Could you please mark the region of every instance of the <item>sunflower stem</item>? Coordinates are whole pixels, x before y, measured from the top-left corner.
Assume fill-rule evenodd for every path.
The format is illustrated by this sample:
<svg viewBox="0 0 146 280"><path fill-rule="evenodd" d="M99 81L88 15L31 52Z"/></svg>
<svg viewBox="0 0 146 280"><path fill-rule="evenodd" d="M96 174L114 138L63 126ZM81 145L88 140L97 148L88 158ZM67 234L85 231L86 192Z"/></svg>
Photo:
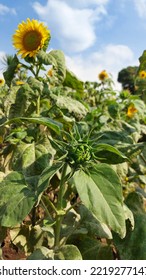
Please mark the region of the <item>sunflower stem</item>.
<svg viewBox="0 0 146 280"><path fill-rule="evenodd" d="M40 94L37 99L36 109L36 113L39 117L40 113Z"/></svg>
<svg viewBox="0 0 146 280"><path fill-rule="evenodd" d="M55 247L57 248L59 246L60 238L60 234L62 221L64 217L63 212L62 214L63 206L63 198L65 185L65 181L67 168L67 163L65 163L63 167L61 178L59 191L57 205L57 209L58 213L57 215L55 229ZM65 212L64 213L65 215Z"/></svg>

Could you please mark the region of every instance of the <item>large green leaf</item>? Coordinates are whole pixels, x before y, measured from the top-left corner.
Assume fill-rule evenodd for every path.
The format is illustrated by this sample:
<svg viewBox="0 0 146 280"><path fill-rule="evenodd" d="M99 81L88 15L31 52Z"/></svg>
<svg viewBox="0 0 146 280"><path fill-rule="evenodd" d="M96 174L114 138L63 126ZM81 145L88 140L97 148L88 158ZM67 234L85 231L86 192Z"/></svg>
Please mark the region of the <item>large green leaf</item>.
<svg viewBox="0 0 146 280"><path fill-rule="evenodd" d="M11 102L10 110L9 114L9 118L14 118L20 116L24 116L28 115L27 113L30 107L31 107L31 113L36 109L33 103L32 104L32 99L35 100L36 98L35 94L33 90L27 83L23 85L18 89L16 86L17 90L17 92L16 92L14 97L13 98L13 102ZM15 87L11 88L14 89L14 88Z"/></svg>
<svg viewBox="0 0 146 280"><path fill-rule="evenodd" d="M140 58L139 57L140 65L138 71L138 72L144 70L145 72L146 68L146 50L144 50L144 51Z"/></svg>
<svg viewBox="0 0 146 280"><path fill-rule="evenodd" d="M30 118L24 117L17 117L19 118L14 118L7 121L1 125L0 126L1 126L13 123L29 122L30 123L42 124L42 125L46 126L57 133L58 134L60 133L60 129L64 126L62 124L58 122L53 120L53 119L45 117L34 117Z"/></svg>
<svg viewBox="0 0 146 280"><path fill-rule="evenodd" d="M40 195L47 189L49 182L55 173L63 166L63 162L59 162L55 164L54 164L51 166L46 167L42 173L39 179L37 189L37 193L38 197Z"/></svg>
<svg viewBox="0 0 146 280"><path fill-rule="evenodd" d="M61 81L61 84L64 80L66 76L66 72L65 57L63 52L59 50L53 50L51 51L50 51L49 55L55 59L56 63L54 66L55 74L57 77L60 83Z"/></svg>
<svg viewBox="0 0 146 280"><path fill-rule="evenodd" d="M56 101L56 105L63 110L67 110L71 115L71 116L75 116L76 118L81 119L86 116L86 115L88 111L86 107L80 102L79 101L67 96L63 96L61 95L57 96L55 95L51 95L52 98Z"/></svg>
<svg viewBox="0 0 146 280"><path fill-rule="evenodd" d="M77 171L74 176L74 182L80 197L85 206L86 206L97 219L101 223L105 224L114 231L118 233L122 237L124 237L126 232L125 225L125 219L123 206L122 199L122 190L121 185L119 179L114 171L108 165L104 164L99 164L96 167L89 170L90 176L81 170Z"/></svg>
<svg viewBox="0 0 146 280"><path fill-rule="evenodd" d="M66 77L63 83L63 85L71 88L75 90L79 93L82 94L84 90L83 82L76 77L71 71L67 70L66 71Z"/></svg>
<svg viewBox="0 0 146 280"><path fill-rule="evenodd" d="M14 226L23 221L23 220L30 211L35 203L36 199L34 192L26 185L25 179L22 173L15 172L11 172L11 173L7 175L3 181L1 182L0 191L0 223L1 225L6 227L10 227Z"/></svg>
<svg viewBox="0 0 146 280"><path fill-rule="evenodd" d="M44 64L45 65L51 65L56 66L56 61L54 57L50 55L50 52L46 53L45 51L41 50L40 50L37 55L37 57L40 63Z"/></svg>
<svg viewBox="0 0 146 280"><path fill-rule="evenodd" d="M48 150L44 145L40 144L35 144L35 142L28 144L21 142L21 143L17 145L13 153L11 166L13 170L18 171L22 171L27 177L32 176L40 175L45 168L50 164L51 155L51 151Z"/></svg>
<svg viewBox="0 0 146 280"><path fill-rule="evenodd" d="M19 63L19 61L16 55L11 59L9 66L8 64L8 66L7 70L3 73L4 77L5 80L7 85L10 86L13 78L14 78L16 72L15 72Z"/></svg>
<svg viewBox="0 0 146 280"><path fill-rule="evenodd" d="M46 65L52 65L55 73L55 77L56 75L59 81L59 82L63 82L65 78L66 74L65 58L63 52L59 50L53 50L48 53L47 53L42 50L37 55L39 61L43 64Z"/></svg>
<svg viewBox="0 0 146 280"><path fill-rule="evenodd" d="M31 170L31 165L34 166L34 153L32 156L29 149L26 153L24 156L24 161L22 167L22 172L12 172L4 178L1 183L0 190L0 225L9 227L14 226L23 221L23 220L31 210L34 204L40 200L42 194L49 185L50 180L56 172L60 169L63 164L62 162L57 163L44 169L42 173L38 175L33 174L34 170ZM31 153L33 147L31 145ZM32 165L31 163L32 160Z"/></svg>
<svg viewBox="0 0 146 280"><path fill-rule="evenodd" d="M134 230L131 229L131 224L127 223L127 233L125 238L121 240L115 233L114 236L114 242L116 246L118 251L119 251L120 259L127 260L146 260L146 215L144 207L144 201L142 195L136 192L131 192L128 196L125 201L129 208L130 208L134 215L134 219L135 223Z"/></svg>
<svg viewBox="0 0 146 280"><path fill-rule="evenodd" d="M120 145L124 144L122 143L133 144L133 140L131 136L130 135L130 131L126 131L126 129L117 131L107 130L103 132L96 133L96 135L94 135L94 137L92 141L97 144L101 143L101 144L105 143L114 146ZM135 132L135 130L133 127L133 132Z"/></svg>
<svg viewBox="0 0 146 280"><path fill-rule="evenodd" d="M30 76L27 81L32 90L34 90L40 92L41 92L41 91L43 87L42 83L39 81L37 81L39 80L35 78Z"/></svg>
<svg viewBox="0 0 146 280"><path fill-rule="evenodd" d="M127 157L119 151L119 150L112 146L108 144L103 143L102 145L102 143L100 144L94 145L94 153L97 158L98 159L102 162L108 163L111 164L116 164L121 163L127 160Z"/></svg>
<svg viewBox="0 0 146 280"><path fill-rule="evenodd" d="M80 205L77 209L77 210L81 217L80 224L81 226L86 228L90 236L97 236L97 238L101 238L112 239L112 234L110 230L106 224L100 223L99 222L89 210L84 205Z"/></svg>
<svg viewBox="0 0 146 280"><path fill-rule="evenodd" d="M80 239L76 240L75 244L79 249L82 255L83 260L113 260L114 258L112 247L112 246L105 243L101 243L99 240L86 236L87 237L82 237L82 239L78 238Z"/></svg>

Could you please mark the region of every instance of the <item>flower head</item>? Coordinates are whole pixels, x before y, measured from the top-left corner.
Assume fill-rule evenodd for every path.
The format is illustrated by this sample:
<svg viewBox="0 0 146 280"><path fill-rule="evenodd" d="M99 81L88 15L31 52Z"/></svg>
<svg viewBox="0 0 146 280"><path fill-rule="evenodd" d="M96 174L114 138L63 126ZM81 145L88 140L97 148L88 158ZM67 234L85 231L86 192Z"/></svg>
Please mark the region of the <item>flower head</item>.
<svg viewBox="0 0 146 280"><path fill-rule="evenodd" d="M1 87L5 84L5 80L1 78L0 79L0 87Z"/></svg>
<svg viewBox="0 0 146 280"><path fill-rule="evenodd" d="M20 86L18 85L23 85L25 83L23 81L19 80L17 80L16 83L16 85Z"/></svg>
<svg viewBox="0 0 146 280"><path fill-rule="evenodd" d="M100 72L98 76L99 80L103 81L108 78L108 75L106 71L104 70L101 72Z"/></svg>
<svg viewBox="0 0 146 280"><path fill-rule="evenodd" d="M132 103L128 108L127 112L127 116L130 118L132 118L137 111L138 111Z"/></svg>
<svg viewBox="0 0 146 280"><path fill-rule="evenodd" d="M50 77L54 76L53 75L53 69L52 68L48 70L47 75Z"/></svg>
<svg viewBox="0 0 146 280"><path fill-rule="evenodd" d="M141 72L140 70L139 77L143 79L146 78L146 71L142 70Z"/></svg>
<svg viewBox="0 0 146 280"><path fill-rule="evenodd" d="M23 58L27 57L25 56L34 57L37 53L38 51L44 47L46 42L50 40L50 32L44 24L39 22L39 21L33 19L31 20L28 18L25 23L23 20L18 26L18 28L12 38L14 47L18 50L18 55L19 53L22 57Z"/></svg>

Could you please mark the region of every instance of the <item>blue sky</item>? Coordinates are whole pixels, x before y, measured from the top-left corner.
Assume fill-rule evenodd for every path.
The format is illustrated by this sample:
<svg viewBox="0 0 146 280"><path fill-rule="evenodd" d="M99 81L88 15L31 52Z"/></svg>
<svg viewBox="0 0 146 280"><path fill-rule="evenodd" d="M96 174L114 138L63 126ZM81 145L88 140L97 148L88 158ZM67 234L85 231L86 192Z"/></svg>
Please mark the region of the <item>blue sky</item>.
<svg viewBox="0 0 146 280"><path fill-rule="evenodd" d="M0 45L0 57L5 54L14 54L15 50L12 45L11 38L17 27L22 20L26 21L27 17L37 19L46 23L51 32L51 41L48 49L60 49L65 53L67 66L81 79L93 81L97 80L98 73L104 69L113 75L115 81L117 77L118 71L130 65L139 65L138 59L146 48L146 0L37 0L39 1L27 0L23 1L17 0L0 0L0 32L1 36Z"/></svg>

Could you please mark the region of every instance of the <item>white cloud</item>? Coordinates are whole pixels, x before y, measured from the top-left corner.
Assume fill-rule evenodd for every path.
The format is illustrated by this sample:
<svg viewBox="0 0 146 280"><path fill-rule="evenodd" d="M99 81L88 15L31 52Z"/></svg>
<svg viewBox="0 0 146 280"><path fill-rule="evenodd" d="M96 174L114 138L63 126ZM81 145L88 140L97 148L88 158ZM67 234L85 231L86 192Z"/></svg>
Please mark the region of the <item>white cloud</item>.
<svg viewBox="0 0 146 280"><path fill-rule="evenodd" d="M15 15L17 14L15 9L14 8L10 8L5 5L1 4L0 5L0 15L4 15L9 13Z"/></svg>
<svg viewBox="0 0 146 280"><path fill-rule="evenodd" d="M58 0L62 2L63 1L67 3L68 4L73 7L84 8L90 6L90 7L94 5L94 6L103 7L107 5L110 0L81 0L77 1L69 0Z"/></svg>
<svg viewBox="0 0 146 280"><path fill-rule="evenodd" d="M136 11L137 9L138 14L141 18L145 18L146 16L146 0L133 0L135 5Z"/></svg>
<svg viewBox="0 0 146 280"><path fill-rule="evenodd" d="M134 55L132 51L128 46L122 45L110 45L112 44L105 46L104 48L99 51L89 54L86 58L82 55L77 55L72 57L66 56L66 63L69 69L75 73L78 77L84 81L97 81L98 74L103 70L105 70L112 75L114 81L116 86L116 88L120 88L119 84L117 82L117 78L118 72L124 68L125 67L131 66L138 65L138 61L134 58Z"/></svg>
<svg viewBox="0 0 146 280"><path fill-rule="evenodd" d="M103 0L105 1L97 0L84 0L78 1L78 5L70 4L76 1L72 1L62 0L64 1L56 0L48 0L47 4L44 6L37 2L34 3L33 6L34 9L41 19L45 21L48 25L51 30L53 35L56 40L58 40L62 48L67 51L74 52L79 52L85 50L90 47L95 43L96 39L95 27L95 23L100 20L102 16L106 15L106 11L105 6L109 0ZM92 8L92 4L96 4L96 6Z"/></svg>
<svg viewBox="0 0 146 280"><path fill-rule="evenodd" d="M4 51L0 51L0 78L3 78L3 73L2 75L4 68L3 59L5 56L6 55Z"/></svg>

